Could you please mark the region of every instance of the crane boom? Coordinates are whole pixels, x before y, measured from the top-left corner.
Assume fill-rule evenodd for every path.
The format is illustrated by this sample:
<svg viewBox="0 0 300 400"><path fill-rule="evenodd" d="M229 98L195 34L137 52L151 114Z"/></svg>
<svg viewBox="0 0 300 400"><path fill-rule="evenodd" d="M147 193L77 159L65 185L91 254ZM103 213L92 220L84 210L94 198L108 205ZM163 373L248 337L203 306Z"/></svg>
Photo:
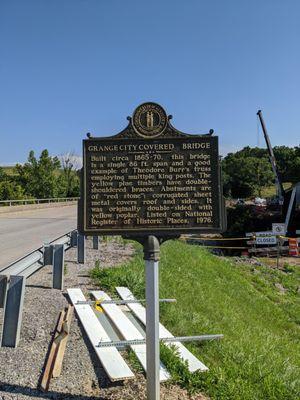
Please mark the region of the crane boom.
<svg viewBox="0 0 300 400"><path fill-rule="evenodd" d="M262 115L262 111L258 110L257 114L259 118L262 128L267 147L268 149L269 157L274 175L275 177L275 183L276 187L277 195L280 199L282 199L284 195L284 190L279 174L276 163L276 161L269 137L266 128Z"/></svg>

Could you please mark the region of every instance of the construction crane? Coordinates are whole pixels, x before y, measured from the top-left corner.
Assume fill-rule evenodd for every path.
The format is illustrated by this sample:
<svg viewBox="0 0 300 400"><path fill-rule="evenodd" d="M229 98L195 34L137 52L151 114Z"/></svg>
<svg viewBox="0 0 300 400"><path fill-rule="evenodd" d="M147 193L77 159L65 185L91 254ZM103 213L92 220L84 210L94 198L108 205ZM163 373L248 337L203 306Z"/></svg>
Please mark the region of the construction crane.
<svg viewBox="0 0 300 400"><path fill-rule="evenodd" d="M270 161L275 178L275 182L277 195L279 202L280 203L282 204L284 197L285 192L283 187L279 173L277 167L276 161L273 150L268 133L267 132L261 110L258 110L257 114L259 118L262 128L267 147Z"/></svg>
<svg viewBox="0 0 300 400"><path fill-rule="evenodd" d="M262 128L268 151L270 161L275 178L276 192L279 205L283 206L282 209L282 217L284 220L287 234L293 236L300 236L300 182L299 182L291 188L285 191L283 187L282 182L277 166L276 161L273 150L268 133L267 132L261 110L258 110L257 114L259 118Z"/></svg>

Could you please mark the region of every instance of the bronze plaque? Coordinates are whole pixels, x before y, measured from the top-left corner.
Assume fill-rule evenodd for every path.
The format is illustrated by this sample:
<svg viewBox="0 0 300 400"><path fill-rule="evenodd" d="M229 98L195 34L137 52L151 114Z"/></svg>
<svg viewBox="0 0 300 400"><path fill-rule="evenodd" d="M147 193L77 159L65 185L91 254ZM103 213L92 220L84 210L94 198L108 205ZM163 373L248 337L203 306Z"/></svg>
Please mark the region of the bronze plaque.
<svg viewBox="0 0 300 400"><path fill-rule="evenodd" d="M218 146L218 137L211 134L197 135L187 135L175 129L170 122L162 107L154 103L145 103L136 109L126 129L116 136L101 138L91 137L83 141L83 167L82 194L79 206L79 232L89 235L113 235L136 236L153 234L157 236L174 236L182 233L219 232L223 230L223 204L221 191Z"/></svg>

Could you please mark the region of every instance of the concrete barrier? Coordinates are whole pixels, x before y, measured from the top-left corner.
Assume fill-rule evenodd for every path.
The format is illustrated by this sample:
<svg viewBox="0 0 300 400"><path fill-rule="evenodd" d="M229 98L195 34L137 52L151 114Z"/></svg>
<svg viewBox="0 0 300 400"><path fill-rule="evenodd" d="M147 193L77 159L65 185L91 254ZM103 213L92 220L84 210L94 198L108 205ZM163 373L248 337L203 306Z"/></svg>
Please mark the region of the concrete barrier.
<svg viewBox="0 0 300 400"><path fill-rule="evenodd" d="M22 211L37 209L43 209L57 207L61 207L65 206L76 205L78 201L69 201L65 202L59 202L47 203L33 204L23 205L17 206L19 205L13 206L6 206L0 207L0 214L10 213Z"/></svg>

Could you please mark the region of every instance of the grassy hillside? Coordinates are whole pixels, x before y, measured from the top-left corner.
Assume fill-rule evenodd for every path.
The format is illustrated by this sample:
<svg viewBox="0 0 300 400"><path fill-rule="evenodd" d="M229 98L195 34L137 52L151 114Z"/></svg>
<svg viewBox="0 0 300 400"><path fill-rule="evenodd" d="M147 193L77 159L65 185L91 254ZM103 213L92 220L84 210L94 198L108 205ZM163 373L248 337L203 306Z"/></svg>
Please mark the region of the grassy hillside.
<svg viewBox="0 0 300 400"><path fill-rule="evenodd" d="M262 188L261 195L261 197L265 198L270 197L272 197L276 195L276 189L275 185L270 185L272 186L269 186ZM293 184L289 182L285 182L284 181L283 186L285 190L289 189L292 185Z"/></svg>
<svg viewBox="0 0 300 400"><path fill-rule="evenodd" d="M300 274L296 267L288 267L283 271L273 270L267 267L236 264L212 255L202 248L177 241L170 241L163 245L160 266L160 297L173 297L177 299L177 304L161 304L161 322L176 335L191 335L213 333L224 333L224 339L219 342L196 343L187 345L210 369L209 373L190 374L165 354L164 358L173 371L174 379L191 392L203 391L213 399L265 400L270 399L295 400L300 398L299 363L300 346L299 341L300 305L298 289L300 285ZM136 257L127 265L115 268L102 269L98 266L92 271L92 275L101 287L113 291L115 286L120 285L128 286L140 298L144 298L144 263L142 257L141 248L139 248Z"/></svg>

